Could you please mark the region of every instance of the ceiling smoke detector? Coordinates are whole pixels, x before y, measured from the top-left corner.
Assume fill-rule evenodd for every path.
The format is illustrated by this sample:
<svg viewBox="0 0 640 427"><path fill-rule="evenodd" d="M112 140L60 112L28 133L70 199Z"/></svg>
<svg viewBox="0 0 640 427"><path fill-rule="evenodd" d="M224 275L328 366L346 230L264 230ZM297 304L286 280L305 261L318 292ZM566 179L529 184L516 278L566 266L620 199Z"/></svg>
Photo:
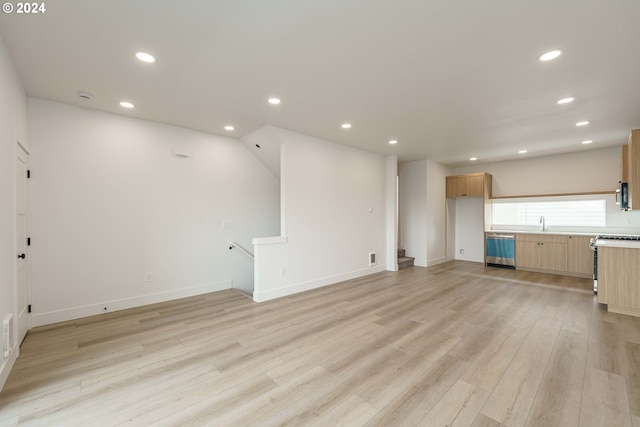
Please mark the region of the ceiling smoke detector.
<svg viewBox="0 0 640 427"><path fill-rule="evenodd" d="M78 97L84 99L88 100L92 100L93 99L93 95L87 92L83 91L78 91L77 94Z"/></svg>

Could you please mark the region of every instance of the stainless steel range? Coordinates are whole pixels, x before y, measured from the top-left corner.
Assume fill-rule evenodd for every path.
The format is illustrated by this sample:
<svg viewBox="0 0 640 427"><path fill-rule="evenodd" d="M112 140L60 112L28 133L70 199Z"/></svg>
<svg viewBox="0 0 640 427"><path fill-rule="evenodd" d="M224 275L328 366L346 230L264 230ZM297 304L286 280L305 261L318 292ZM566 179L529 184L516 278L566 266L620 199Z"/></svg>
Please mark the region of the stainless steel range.
<svg viewBox="0 0 640 427"><path fill-rule="evenodd" d="M594 267L593 271L594 287L594 292L597 293L598 289L598 247L605 247L603 246L611 247L634 248L640 248L640 235L599 235L590 240L590 246L594 253Z"/></svg>

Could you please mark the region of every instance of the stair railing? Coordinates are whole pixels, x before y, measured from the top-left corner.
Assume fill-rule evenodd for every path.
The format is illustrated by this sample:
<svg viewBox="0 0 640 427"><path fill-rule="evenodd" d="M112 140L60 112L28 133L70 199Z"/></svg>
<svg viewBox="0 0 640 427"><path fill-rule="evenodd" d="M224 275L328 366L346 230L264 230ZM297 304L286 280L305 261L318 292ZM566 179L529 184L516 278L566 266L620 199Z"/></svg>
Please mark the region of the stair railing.
<svg viewBox="0 0 640 427"><path fill-rule="evenodd" d="M238 243L236 242L229 242L229 250L236 248L241 252L252 259L254 258L254 256L251 252L247 250Z"/></svg>

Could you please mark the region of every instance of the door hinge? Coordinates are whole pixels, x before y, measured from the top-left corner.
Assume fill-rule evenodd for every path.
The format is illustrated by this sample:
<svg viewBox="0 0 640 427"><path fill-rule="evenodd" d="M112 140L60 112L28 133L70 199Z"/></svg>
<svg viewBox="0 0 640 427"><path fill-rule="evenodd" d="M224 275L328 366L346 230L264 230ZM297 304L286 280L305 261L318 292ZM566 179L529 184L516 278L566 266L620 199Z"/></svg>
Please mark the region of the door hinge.
<svg viewBox="0 0 640 427"><path fill-rule="evenodd" d="M27 246L30 246L31 244L31 239L29 236L27 239Z"/></svg>
<svg viewBox="0 0 640 427"><path fill-rule="evenodd" d="M28 313L31 313L32 311L32 307L30 303L28 306Z"/></svg>
<svg viewBox="0 0 640 427"><path fill-rule="evenodd" d="M30 170L27 170L27 178L30 178L31 176Z"/></svg>

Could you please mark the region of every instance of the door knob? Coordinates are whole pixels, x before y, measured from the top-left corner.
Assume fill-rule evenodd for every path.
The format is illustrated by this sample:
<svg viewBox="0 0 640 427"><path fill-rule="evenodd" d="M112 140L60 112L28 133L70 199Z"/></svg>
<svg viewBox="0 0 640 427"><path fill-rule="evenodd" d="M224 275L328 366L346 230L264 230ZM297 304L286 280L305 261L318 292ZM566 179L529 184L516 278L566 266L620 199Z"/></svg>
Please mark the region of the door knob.
<svg viewBox="0 0 640 427"><path fill-rule="evenodd" d="M19 258L25 259L26 256L25 253L23 253L17 256Z"/></svg>

